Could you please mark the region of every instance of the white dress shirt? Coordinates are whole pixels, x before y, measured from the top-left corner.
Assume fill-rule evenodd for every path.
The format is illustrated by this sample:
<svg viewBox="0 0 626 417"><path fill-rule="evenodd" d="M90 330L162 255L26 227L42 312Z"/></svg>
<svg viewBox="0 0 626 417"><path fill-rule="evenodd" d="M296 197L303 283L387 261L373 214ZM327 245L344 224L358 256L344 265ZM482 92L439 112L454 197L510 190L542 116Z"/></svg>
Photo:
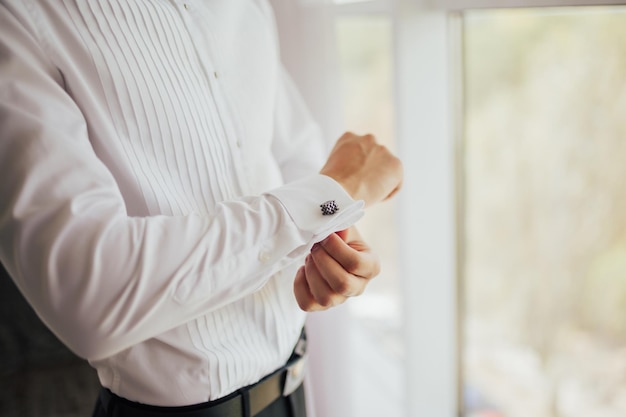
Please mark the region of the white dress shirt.
<svg viewBox="0 0 626 417"><path fill-rule="evenodd" d="M317 128L280 64L272 12L264 0L0 0L0 259L30 304L60 339L97 369L102 384L124 398L153 405L178 406L213 400L256 381L282 365L290 355L305 319L293 296L293 276L314 242L353 224L363 213L363 203L354 201L334 180L318 174L325 151ZM335 215L323 216L319 204L335 199L341 209Z"/></svg>

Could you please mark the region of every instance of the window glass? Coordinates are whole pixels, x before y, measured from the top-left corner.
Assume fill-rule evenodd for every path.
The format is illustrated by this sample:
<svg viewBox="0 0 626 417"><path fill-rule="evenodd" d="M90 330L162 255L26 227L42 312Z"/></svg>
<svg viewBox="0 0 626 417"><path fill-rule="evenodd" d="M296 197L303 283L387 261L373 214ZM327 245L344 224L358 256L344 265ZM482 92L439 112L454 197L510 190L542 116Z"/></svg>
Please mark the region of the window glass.
<svg viewBox="0 0 626 417"><path fill-rule="evenodd" d="M626 8L538 9L470 12L464 18L465 136L464 140L463 263L461 270L463 310L462 368L465 415L473 417L625 417L626 411Z"/></svg>

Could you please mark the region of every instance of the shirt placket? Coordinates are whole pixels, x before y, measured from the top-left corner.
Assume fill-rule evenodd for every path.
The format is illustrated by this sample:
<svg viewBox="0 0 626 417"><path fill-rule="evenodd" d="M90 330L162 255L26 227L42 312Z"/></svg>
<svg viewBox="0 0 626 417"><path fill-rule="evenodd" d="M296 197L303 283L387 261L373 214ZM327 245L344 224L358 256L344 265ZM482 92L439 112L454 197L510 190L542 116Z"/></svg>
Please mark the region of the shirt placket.
<svg viewBox="0 0 626 417"><path fill-rule="evenodd" d="M222 139L227 144L232 161L232 168L236 174L236 185L240 194L245 195L250 189L246 169L244 154L245 150L242 138L242 127L233 113L225 96L222 79L224 75L219 66L219 61L216 57L214 50L219 47L218 41L208 33L199 29L199 25L207 25L199 8L204 6L196 0L189 0L185 1L177 0L175 2L185 22L185 27L193 44L193 47L210 90L211 103L218 121L221 128L220 134Z"/></svg>

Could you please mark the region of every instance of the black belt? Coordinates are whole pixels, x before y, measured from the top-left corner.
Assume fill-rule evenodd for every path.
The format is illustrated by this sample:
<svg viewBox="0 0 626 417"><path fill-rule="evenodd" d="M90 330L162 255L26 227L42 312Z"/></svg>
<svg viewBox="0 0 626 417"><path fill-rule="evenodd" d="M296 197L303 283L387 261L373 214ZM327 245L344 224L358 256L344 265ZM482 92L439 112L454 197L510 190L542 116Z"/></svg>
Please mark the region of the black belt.
<svg viewBox="0 0 626 417"><path fill-rule="evenodd" d="M253 417L282 396L288 396L295 391L302 388L305 358L304 353L305 339L301 339L296 348L293 355L285 366L253 385L240 389L225 397L211 402L187 406L175 407L163 407L153 406L136 403L118 396L104 387L100 393L100 400L108 415L116 417L165 417L169 415L179 417L237 417L248 416Z"/></svg>

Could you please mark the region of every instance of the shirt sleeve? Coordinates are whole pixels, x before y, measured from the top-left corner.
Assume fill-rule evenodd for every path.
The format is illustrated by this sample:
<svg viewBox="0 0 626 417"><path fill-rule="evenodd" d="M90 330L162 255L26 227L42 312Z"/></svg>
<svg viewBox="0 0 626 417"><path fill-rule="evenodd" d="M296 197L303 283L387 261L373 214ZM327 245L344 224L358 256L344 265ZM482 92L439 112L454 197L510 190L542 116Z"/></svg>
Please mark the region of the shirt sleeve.
<svg viewBox="0 0 626 417"><path fill-rule="evenodd" d="M36 36L36 29L20 14L0 3L0 217L0 260L34 309L51 330L78 355L93 360L105 358L255 291L264 285L269 277L303 255L314 243L333 231L348 227L362 215L362 203L353 201L336 182L319 174L309 175L260 196L246 197L218 204L212 215L132 217L127 215L123 198L111 173L95 154L89 142L88 128L82 113L64 89L63 77L47 58ZM340 210L333 216L323 216L318 205L327 200L336 200Z"/></svg>
<svg viewBox="0 0 626 417"><path fill-rule="evenodd" d="M272 152L279 164L284 179L288 182L302 177L313 172L319 172L327 156L328 151L319 125L315 122L289 74L281 65L277 85L274 124L274 136L272 144Z"/></svg>

